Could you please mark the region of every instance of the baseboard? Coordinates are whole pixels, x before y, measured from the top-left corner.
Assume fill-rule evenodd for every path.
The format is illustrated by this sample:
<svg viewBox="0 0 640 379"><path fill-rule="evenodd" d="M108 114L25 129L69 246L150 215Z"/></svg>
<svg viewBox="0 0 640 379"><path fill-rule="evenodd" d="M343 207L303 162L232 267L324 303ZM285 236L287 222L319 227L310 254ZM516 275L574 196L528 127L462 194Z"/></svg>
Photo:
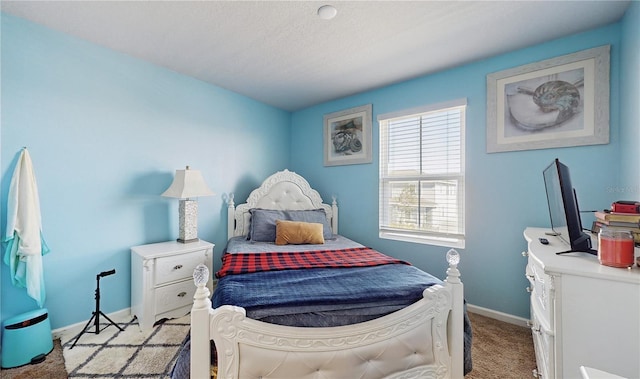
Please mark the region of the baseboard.
<svg viewBox="0 0 640 379"><path fill-rule="evenodd" d="M525 327L529 327L529 320L524 318L493 310L486 308L466 303L466 305L469 312L481 315L490 318L505 322L516 325Z"/></svg>
<svg viewBox="0 0 640 379"><path fill-rule="evenodd" d="M63 335L71 332L80 333L85 325L86 326L90 318L84 321L59 328L52 330L52 335L53 339L59 339ZM126 308L106 315L110 318L117 318L126 316L131 314L131 308Z"/></svg>

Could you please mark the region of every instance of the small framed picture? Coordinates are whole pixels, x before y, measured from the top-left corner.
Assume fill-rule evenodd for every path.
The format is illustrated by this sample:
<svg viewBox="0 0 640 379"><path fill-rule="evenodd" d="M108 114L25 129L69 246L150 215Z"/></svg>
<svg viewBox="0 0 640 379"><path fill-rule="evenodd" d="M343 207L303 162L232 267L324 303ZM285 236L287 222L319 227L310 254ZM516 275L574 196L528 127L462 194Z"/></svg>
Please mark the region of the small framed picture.
<svg viewBox="0 0 640 379"><path fill-rule="evenodd" d="M609 86L610 46L606 45L494 73L487 75L487 153L600 144L609 144Z"/></svg>
<svg viewBox="0 0 640 379"><path fill-rule="evenodd" d="M372 163L372 104L361 106L324 115L324 166L329 166Z"/></svg>

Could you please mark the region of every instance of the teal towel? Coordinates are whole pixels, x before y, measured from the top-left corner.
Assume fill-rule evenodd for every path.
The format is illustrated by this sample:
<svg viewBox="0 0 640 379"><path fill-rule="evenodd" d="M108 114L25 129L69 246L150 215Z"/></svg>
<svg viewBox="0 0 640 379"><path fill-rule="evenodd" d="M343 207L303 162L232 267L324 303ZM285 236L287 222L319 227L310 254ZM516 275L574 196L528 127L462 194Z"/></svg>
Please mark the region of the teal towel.
<svg viewBox="0 0 640 379"><path fill-rule="evenodd" d="M46 297L45 293L42 255L49 253L49 249L42 237L40 207L36 181L32 163L28 152L25 147L22 151L12 176L7 203L7 228L4 240L6 244L4 262L9 266L13 285L27 288L27 294L35 300L42 309Z"/></svg>

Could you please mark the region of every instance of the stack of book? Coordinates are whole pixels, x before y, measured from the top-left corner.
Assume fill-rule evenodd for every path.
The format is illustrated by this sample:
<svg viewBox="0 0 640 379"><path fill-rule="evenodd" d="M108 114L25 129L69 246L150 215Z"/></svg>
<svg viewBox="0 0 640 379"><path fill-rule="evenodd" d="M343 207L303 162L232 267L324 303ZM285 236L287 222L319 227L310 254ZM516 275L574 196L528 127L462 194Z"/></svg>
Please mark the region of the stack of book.
<svg viewBox="0 0 640 379"><path fill-rule="evenodd" d="M626 230L632 232L636 244L640 243L640 213L618 213L612 212L596 211L595 214L596 221L595 222L597 229L604 227L611 229Z"/></svg>

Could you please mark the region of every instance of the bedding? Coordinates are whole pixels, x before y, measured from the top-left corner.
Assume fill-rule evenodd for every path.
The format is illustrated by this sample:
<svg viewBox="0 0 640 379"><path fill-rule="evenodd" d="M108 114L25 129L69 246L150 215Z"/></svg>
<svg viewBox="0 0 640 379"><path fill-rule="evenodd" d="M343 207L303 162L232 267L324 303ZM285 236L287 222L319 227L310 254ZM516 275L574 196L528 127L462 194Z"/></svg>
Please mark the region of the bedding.
<svg viewBox="0 0 640 379"><path fill-rule="evenodd" d="M222 269L216 273L218 284L212 298L213 308L228 304L243 307L249 318L280 325L310 327L325 327L355 324L381 317L404 308L422 298L424 289L435 284L443 284L439 279L405 262L389 257L339 235L333 235L334 239L320 245L277 245L272 242L259 242L248 240L244 236L231 238L224 253ZM186 342L174 370L173 378L180 379L189 377L189 343ZM464 373L471 371L471 331L469 321L465 312L464 319ZM263 264L267 257L288 257L284 264ZM338 255L339 268L331 267L331 259L313 258L326 256ZM295 260L291 257L301 257L306 259Z"/></svg>
<svg viewBox="0 0 640 379"><path fill-rule="evenodd" d="M421 298L424 288L434 284L441 284L440 280L402 261L392 258L353 242L347 242L348 248L329 250L309 250L295 253L274 251L257 255L250 253L239 253L238 248L244 244L236 238L229 241L228 254L224 255L222 269L215 274L219 279L213 298L213 308L227 304L243 306L249 318L285 325L294 326L336 326L365 321L400 309ZM331 310L341 315L342 319L335 317L329 322L324 318ZM279 246L263 243L265 249L277 250ZM403 278L389 283L380 278ZM325 247L314 245L315 249ZM249 259L252 255L260 258ZM281 322L275 317L283 317Z"/></svg>

